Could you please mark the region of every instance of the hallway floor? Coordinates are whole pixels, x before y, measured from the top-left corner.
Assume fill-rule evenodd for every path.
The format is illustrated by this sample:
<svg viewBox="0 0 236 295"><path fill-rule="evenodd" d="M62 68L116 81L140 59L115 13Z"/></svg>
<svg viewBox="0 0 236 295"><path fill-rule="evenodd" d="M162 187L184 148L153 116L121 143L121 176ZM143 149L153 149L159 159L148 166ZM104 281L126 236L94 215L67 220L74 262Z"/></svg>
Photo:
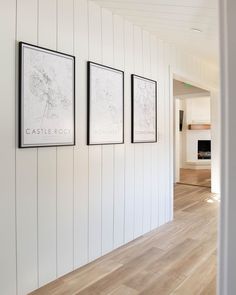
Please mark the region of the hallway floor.
<svg viewBox="0 0 236 295"><path fill-rule="evenodd" d="M197 185L200 186L211 187L211 170L209 169L198 169L200 170L194 169L185 169L181 168L180 171L180 182L178 183L185 184Z"/></svg>
<svg viewBox="0 0 236 295"><path fill-rule="evenodd" d="M60 295L64 294L69 295L76 294L85 295L135 295L139 294L148 295L216 295L216 267L217 221L219 203L216 195L210 193L209 189L204 187L190 186L178 184L175 188L175 220L144 236L83 267L32 293L35 295Z"/></svg>

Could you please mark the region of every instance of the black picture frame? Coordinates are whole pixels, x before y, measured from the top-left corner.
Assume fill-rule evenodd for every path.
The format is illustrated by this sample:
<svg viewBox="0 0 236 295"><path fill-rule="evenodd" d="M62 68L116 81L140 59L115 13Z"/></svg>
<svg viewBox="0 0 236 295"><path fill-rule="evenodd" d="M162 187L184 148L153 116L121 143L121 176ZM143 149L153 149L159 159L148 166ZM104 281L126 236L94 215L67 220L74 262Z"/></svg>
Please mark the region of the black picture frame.
<svg viewBox="0 0 236 295"><path fill-rule="evenodd" d="M76 101L75 97L76 93L75 86L76 88L75 81L76 81L75 77L76 73L75 66L75 56L32 44L24 42L18 42L19 52L19 77L18 94L19 98L18 117L19 124L18 135L18 148L33 148L46 147L69 146L74 146L76 143ZM24 82L26 78L24 70L26 61L24 59L24 48L29 48L39 52L64 58L70 60L72 64L71 65L71 100L67 100L69 96L64 96L64 108L68 108L68 103L71 102L72 107L71 114L72 118L71 119L72 123L70 124L71 129L67 128L63 129L63 128L58 129L58 133L56 132L57 128L52 129L44 127L40 129L44 131L45 141L48 137L49 143L41 141L37 142L35 140L31 143L25 141L25 128L24 124L25 114L24 109L26 104L25 99L25 95ZM67 142L68 141L60 141L59 137L62 138L62 134L66 136L69 132L71 135L71 140ZM45 130L47 130L47 135L52 135L51 137L58 138L58 140L53 141L52 138L50 142L50 137L51 136L46 136ZM53 95L51 91L51 93L54 99L59 95L58 93ZM47 80L47 82L49 78L46 73L44 73ZM42 95L37 96L42 100ZM38 127L36 132L40 132ZM45 62L46 67L48 62Z"/></svg>
<svg viewBox="0 0 236 295"><path fill-rule="evenodd" d="M131 77L131 142L134 143L156 143L157 141L157 81L144 77L134 74L132 74ZM155 105L154 110L155 114L154 131L154 137L152 140L148 139L141 139L137 140L135 136L135 91L134 86L135 88L135 79L140 79L150 83L154 84L154 103Z"/></svg>
<svg viewBox="0 0 236 295"><path fill-rule="evenodd" d="M124 71L108 66L91 61L88 61L87 64L87 145L109 145L120 144L124 144ZM91 110L92 106L92 94L91 85L92 83L91 70L93 66L96 67L102 68L102 69L114 72L121 74L121 85L122 89L121 90L121 100L122 106L121 110L122 120L122 125L121 130L122 134L120 139L115 141L113 140L109 140L105 141L100 139L96 141L92 139L92 131L93 133L91 119L92 121L92 114Z"/></svg>

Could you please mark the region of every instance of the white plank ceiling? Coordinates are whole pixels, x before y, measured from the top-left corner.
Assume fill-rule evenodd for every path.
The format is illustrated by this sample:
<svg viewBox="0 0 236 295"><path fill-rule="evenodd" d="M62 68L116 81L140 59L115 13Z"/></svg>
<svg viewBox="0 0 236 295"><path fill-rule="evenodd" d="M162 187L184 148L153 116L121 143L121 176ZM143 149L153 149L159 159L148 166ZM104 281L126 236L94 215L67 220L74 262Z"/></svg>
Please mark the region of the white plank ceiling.
<svg viewBox="0 0 236 295"><path fill-rule="evenodd" d="M105 8L109 9L115 14L122 15L124 18L156 35L160 39L175 44L184 49L211 62L218 63L218 0L92 0L95 2Z"/></svg>

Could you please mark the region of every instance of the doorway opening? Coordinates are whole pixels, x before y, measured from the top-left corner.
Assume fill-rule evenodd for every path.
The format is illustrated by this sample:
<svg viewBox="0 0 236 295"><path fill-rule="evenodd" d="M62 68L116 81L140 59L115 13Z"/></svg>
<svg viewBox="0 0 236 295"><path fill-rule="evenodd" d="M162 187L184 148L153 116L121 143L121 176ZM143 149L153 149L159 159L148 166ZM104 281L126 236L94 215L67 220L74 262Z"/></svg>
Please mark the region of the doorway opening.
<svg viewBox="0 0 236 295"><path fill-rule="evenodd" d="M216 102L214 89L208 90L199 85L195 84L184 79L170 71L172 84L171 95L172 95L173 111L173 137L173 161L172 161L174 189L173 197L174 209L174 222L182 222L189 227L183 230L185 238L190 238L199 243L195 250L199 247L201 255L199 259L192 259L196 255L191 252L191 258L187 261L195 268L188 276L185 282L179 287L179 294L185 294L190 285L193 286L201 285L199 277L199 273L208 278L208 283L204 290L194 292L197 294L216 294L217 279L217 258L215 254L217 252L218 222L218 212L220 204L219 195L215 193L215 184L217 181L217 152L216 123Z"/></svg>
<svg viewBox="0 0 236 295"><path fill-rule="evenodd" d="M175 183L179 183L183 184L196 186L211 187L211 96L210 92L204 89L192 85L181 80L173 79L173 86L174 108L175 121L174 119L174 144L175 148L174 155L174 163L175 169L174 173Z"/></svg>

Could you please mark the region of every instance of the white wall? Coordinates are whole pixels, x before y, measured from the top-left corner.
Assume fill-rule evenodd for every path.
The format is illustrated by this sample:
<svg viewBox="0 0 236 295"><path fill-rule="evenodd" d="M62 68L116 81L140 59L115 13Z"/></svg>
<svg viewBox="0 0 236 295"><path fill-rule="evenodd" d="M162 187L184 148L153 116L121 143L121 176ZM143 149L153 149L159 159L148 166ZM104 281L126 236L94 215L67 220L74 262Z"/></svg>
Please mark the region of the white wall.
<svg viewBox="0 0 236 295"><path fill-rule="evenodd" d="M174 104L175 102L175 162L175 182L179 182L180 180L180 168L184 168L184 164L186 160L186 127L187 129L186 120L186 101L183 99L173 98L175 99ZM179 130L179 113L180 109L184 111L184 115L183 122L182 131Z"/></svg>
<svg viewBox="0 0 236 295"><path fill-rule="evenodd" d="M206 82L212 87L217 87L216 73L214 68L201 60L180 51L173 46L158 40L147 32L86 0L9 0L0 2L0 22L1 54L0 81L2 105L0 109L0 132L1 136L0 155L0 186L1 190L0 223L1 242L0 247L0 293L6 295L25 294L87 263L172 219L173 211L172 192L173 188L172 169L172 107L169 65L173 66L180 73L199 83ZM18 123L16 118L17 110L17 48L16 39L76 55L77 147L64 147L20 150L16 148ZM117 146L86 146L86 63L87 59L125 70L125 144ZM157 80L159 84L158 115L158 144L130 144L130 76L131 72Z"/></svg>
<svg viewBox="0 0 236 295"><path fill-rule="evenodd" d="M200 123L206 124L210 124L211 122L211 101L210 97L194 97L196 98L192 98L186 99L186 108L187 124L202 124Z"/></svg>

